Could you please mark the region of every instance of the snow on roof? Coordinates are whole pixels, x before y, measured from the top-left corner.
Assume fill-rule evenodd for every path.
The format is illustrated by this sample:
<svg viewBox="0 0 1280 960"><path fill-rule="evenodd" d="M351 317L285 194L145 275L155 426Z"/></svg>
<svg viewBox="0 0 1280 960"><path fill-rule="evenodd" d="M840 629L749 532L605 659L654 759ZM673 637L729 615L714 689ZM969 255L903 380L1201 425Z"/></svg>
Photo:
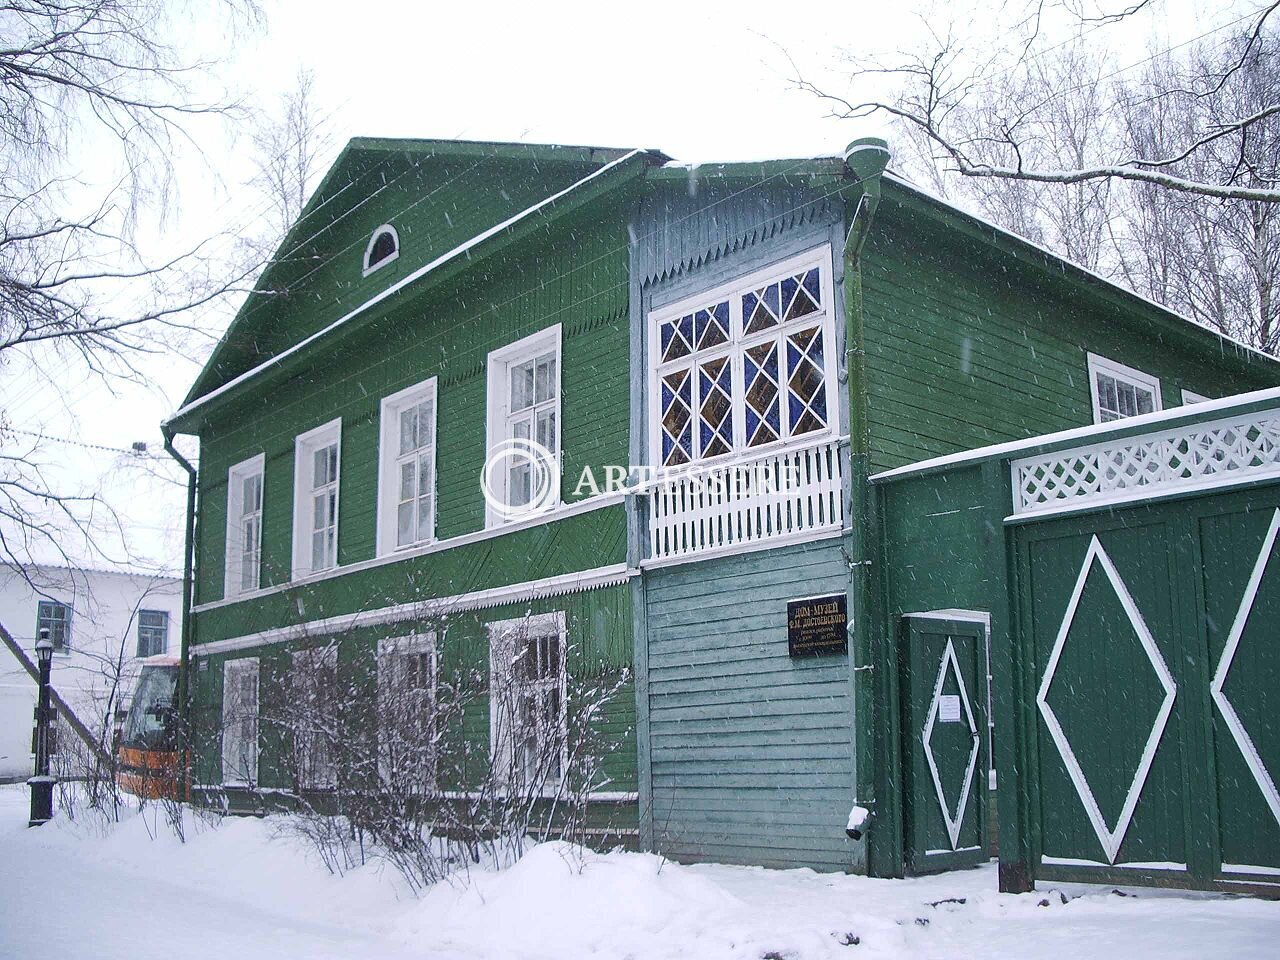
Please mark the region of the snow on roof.
<svg viewBox="0 0 1280 960"><path fill-rule="evenodd" d="M187 403L166 420L166 425L187 415L297 353L406 287L442 266L464 256L481 244L555 203L564 197L647 151L637 148L603 165L578 181L485 230L420 267L357 306L320 330L217 387Z"/></svg>
<svg viewBox="0 0 1280 960"><path fill-rule="evenodd" d="M1073 443L1086 444L1119 432L1130 434L1148 426L1154 429L1189 418L1204 419L1206 415L1218 412L1228 415L1237 408L1257 403L1280 402L1280 386L1214 399L1105 423L1089 425L1023 439L984 446L915 462L871 475L868 479L875 484L989 459L1005 458L1031 449Z"/></svg>
<svg viewBox="0 0 1280 960"><path fill-rule="evenodd" d="M1197 329L1229 343L1257 357L1276 363L1278 359L1239 339L1208 326L1150 298L1034 241L999 225L979 214L958 205L953 201L938 196L929 190L890 170L886 170L884 176L888 181L909 191L919 194L957 214L977 222L1003 236L1025 246L1030 247L1088 277L1169 316L1182 321Z"/></svg>

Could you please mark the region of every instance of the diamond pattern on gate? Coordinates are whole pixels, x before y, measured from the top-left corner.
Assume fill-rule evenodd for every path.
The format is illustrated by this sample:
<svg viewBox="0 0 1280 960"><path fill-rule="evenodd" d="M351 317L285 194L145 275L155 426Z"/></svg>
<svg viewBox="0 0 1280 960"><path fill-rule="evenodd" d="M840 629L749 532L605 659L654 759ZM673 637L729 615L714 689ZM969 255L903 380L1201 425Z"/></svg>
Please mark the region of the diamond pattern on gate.
<svg viewBox="0 0 1280 960"><path fill-rule="evenodd" d="M949 637L940 664L926 721L921 733L921 740L943 820L947 830L952 850L957 849L980 751L980 735L952 641ZM932 748L932 738L939 714L941 698L949 670L955 678L969 731L971 745L961 786L953 811L948 803L938 766Z"/></svg>
<svg viewBox="0 0 1280 960"><path fill-rule="evenodd" d="M1210 686L1211 698L1221 713L1274 818L1280 825L1280 792L1255 743L1236 709L1227 696L1224 687L1254 605L1280 531L1280 508L1274 512L1246 587Z"/></svg>
<svg viewBox="0 0 1280 960"><path fill-rule="evenodd" d="M1135 491L1154 494L1184 486L1217 482L1227 483L1243 477L1280 475L1280 411L1264 411L1246 416L1189 425L1175 430L1130 437L1013 461L1014 514L1031 513L1067 503L1085 503Z"/></svg>
<svg viewBox="0 0 1280 960"><path fill-rule="evenodd" d="M1109 863L1115 864L1175 703L1177 686L1153 636L1125 583L1095 534L1091 541L1053 645L1036 697L1036 704ZM1048 697L1087 582L1095 563L1101 566L1137 637L1164 693L1119 815L1114 826L1108 824L1076 754Z"/></svg>

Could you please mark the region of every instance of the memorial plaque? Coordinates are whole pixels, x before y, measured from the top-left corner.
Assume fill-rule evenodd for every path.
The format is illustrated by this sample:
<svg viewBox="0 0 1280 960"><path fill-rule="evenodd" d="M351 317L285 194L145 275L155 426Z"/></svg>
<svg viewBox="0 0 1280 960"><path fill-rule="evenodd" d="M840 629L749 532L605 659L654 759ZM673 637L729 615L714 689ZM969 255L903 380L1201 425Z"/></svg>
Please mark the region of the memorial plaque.
<svg viewBox="0 0 1280 960"><path fill-rule="evenodd" d="M787 607L787 630L789 653L792 657L811 656L847 653L847 595L842 593L826 596L800 599L789 601Z"/></svg>

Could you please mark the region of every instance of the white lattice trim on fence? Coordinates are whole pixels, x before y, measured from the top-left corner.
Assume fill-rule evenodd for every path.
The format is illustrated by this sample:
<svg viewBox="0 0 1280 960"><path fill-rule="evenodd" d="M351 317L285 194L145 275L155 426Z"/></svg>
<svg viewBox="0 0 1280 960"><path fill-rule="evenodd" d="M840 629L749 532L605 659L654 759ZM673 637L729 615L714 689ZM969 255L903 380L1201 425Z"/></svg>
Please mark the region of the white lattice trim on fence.
<svg viewBox="0 0 1280 960"><path fill-rule="evenodd" d="M840 529L844 523L843 476L838 440L776 453L759 459L707 468L655 483L650 490L649 559L658 560L688 557L726 547L745 545L807 533Z"/></svg>
<svg viewBox="0 0 1280 960"><path fill-rule="evenodd" d="M1071 505L1175 492L1183 488L1209 487L1264 476L1280 476L1280 410L1266 410L1245 415L1192 424L1160 432L1122 438L1013 461L1011 465L1015 516Z"/></svg>

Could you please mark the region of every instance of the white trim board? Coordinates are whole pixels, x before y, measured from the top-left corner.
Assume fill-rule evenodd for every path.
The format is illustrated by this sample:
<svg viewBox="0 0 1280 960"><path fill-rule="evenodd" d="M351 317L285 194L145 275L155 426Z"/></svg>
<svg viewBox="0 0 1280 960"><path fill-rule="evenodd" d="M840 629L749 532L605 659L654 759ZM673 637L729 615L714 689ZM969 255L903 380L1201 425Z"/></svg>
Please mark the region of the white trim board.
<svg viewBox="0 0 1280 960"><path fill-rule="evenodd" d="M770 539L755 541L745 544L730 544L697 553L656 559L641 559L640 564L641 569L648 570L733 556L826 540L842 537L851 531L847 525L823 530L793 532Z"/></svg>
<svg viewBox="0 0 1280 960"><path fill-rule="evenodd" d="M451 613L499 606L508 603L580 592L625 582L639 573L624 562L583 571L445 597L398 604L274 628L251 634L193 645L189 654L194 658L323 635L430 616L435 611Z"/></svg>
<svg viewBox="0 0 1280 960"><path fill-rule="evenodd" d="M323 328L287 349L183 406L165 421L165 425L204 406L214 399L232 390L317 341L405 287L449 262L464 256L477 246L617 167L644 153L644 149L636 148L619 158L600 167L585 177L520 212L474 236L463 243L415 270Z"/></svg>
<svg viewBox="0 0 1280 960"><path fill-rule="evenodd" d="M1187 871L1187 863L1167 862L1133 862L1111 863L1080 858L1058 857L1043 854L1040 859L1043 865L1048 866L1083 867L1095 868L1145 870L1176 871Z"/></svg>
<svg viewBox="0 0 1280 960"><path fill-rule="evenodd" d="M975 448L915 462L871 475L868 481L878 483L926 472L987 459L1002 458L1029 449L1047 447L1079 441L1097 441L1113 433L1131 432L1136 436L1141 433L1140 428L1148 425L1155 427L1186 420L1203 418L1206 414L1221 411L1228 415L1237 408L1250 404L1272 401L1280 402L1280 387L1273 387L1184 406L1169 408L1153 413L1100 424L1093 424L1047 434Z"/></svg>
<svg viewBox="0 0 1280 960"><path fill-rule="evenodd" d="M191 612L197 614L242 602L257 599L348 574L419 557L486 540L496 537L623 503L627 494L623 492L596 495L565 505L541 515L495 528L480 530L443 540L431 541L414 548L406 548L386 555L335 567L317 574L234 596L192 605Z"/></svg>

